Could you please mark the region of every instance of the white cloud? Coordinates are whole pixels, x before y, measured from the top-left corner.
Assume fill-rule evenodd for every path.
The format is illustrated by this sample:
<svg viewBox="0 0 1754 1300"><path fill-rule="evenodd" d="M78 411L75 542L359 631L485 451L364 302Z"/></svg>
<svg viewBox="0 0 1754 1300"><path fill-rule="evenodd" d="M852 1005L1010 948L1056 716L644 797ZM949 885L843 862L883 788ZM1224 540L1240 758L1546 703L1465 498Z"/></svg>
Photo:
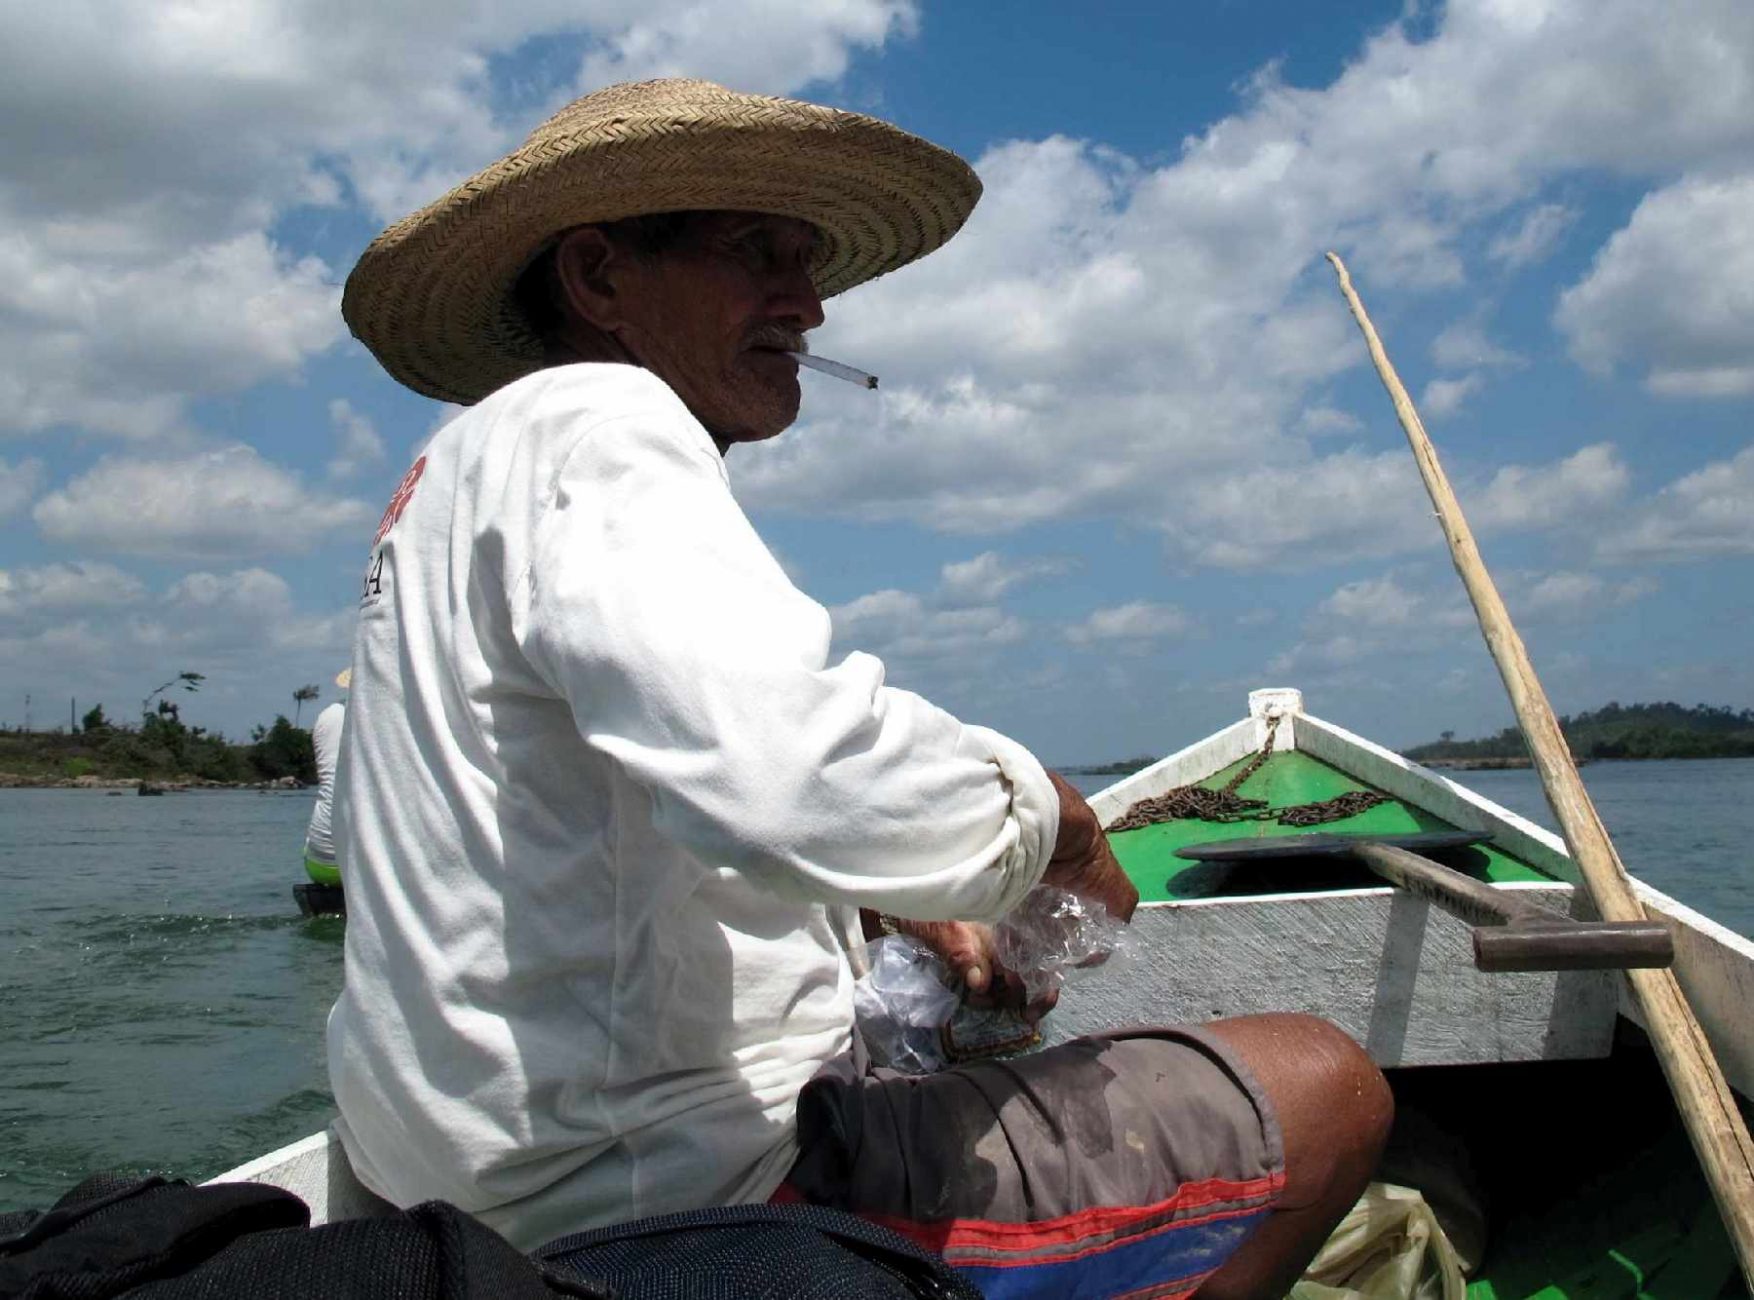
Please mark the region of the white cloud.
<svg viewBox="0 0 1754 1300"><path fill-rule="evenodd" d="M1754 222L1754 173L1725 178L1687 177L1642 199L1630 220L1598 253L1587 276L1562 294L1554 317L1579 364L1603 374L1622 364L1643 369L1649 390L1668 396L1718 397L1754 395Z"/></svg>
<svg viewBox="0 0 1754 1300"><path fill-rule="evenodd" d="M938 597L939 601L946 604L991 603L1016 586L1037 578L1055 576L1067 572L1070 566L1065 560L1043 557L1013 560L993 551L987 551L966 561L948 563L942 567Z"/></svg>
<svg viewBox="0 0 1754 1300"><path fill-rule="evenodd" d="M1178 607L1136 600L1120 606L1096 609L1081 622L1066 629L1065 637L1076 645L1106 642L1150 642L1183 636L1192 628L1191 619Z"/></svg>
<svg viewBox="0 0 1754 1300"><path fill-rule="evenodd" d="M1544 574L1514 574L1504 585L1504 599L1519 621L1581 621L1608 610L1630 604L1657 590L1657 583L1649 577L1641 576L1615 581L1596 573L1569 571L1556 571Z"/></svg>
<svg viewBox="0 0 1754 1300"><path fill-rule="evenodd" d="M1438 334L1431 347L1431 357L1436 364L1450 370L1493 368L1517 368L1526 364L1525 359L1495 343L1487 336L1477 321L1465 320L1452 323Z"/></svg>
<svg viewBox="0 0 1754 1300"><path fill-rule="evenodd" d="M290 690L311 680L326 681L347 656L356 615L350 608L318 613L298 608L284 579L262 568L189 572L156 593L132 575L106 563L78 562L0 572L0 675L43 698L77 697L80 710L102 701L111 719L126 720L152 686L179 671L197 671L206 675L198 693L176 696L186 723L223 727L236 736L290 706Z"/></svg>
<svg viewBox="0 0 1754 1300"><path fill-rule="evenodd" d="M1462 646L1477 646L1477 620L1460 582L1447 573L1433 580L1416 571L1399 570L1342 584L1314 606L1305 619L1300 640L1269 663L1272 674L1314 669L1359 670L1376 663L1401 665ZM1599 573L1570 571L1535 572L1516 570L1497 575L1501 593L1519 624L1581 623L1642 598L1657 589L1647 577L1611 578Z"/></svg>
<svg viewBox="0 0 1754 1300"><path fill-rule="evenodd" d="M196 571L186 574L167 589L157 614L135 618L133 632L139 642L162 648L181 648L205 654L255 648L277 652L317 650L335 658L345 657L357 615L351 608L327 615L306 615L297 611L288 583L276 573L257 567L221 572Z"/></svg>
<svg viewBox="0 0 1754 1300"><path fill-rule="evenodd" d="M1312 616L1314 623L1335 627L1351 627L1375 630L1433 626L1451 628L1470 624L1472 616L1456 587L1444 588L1440 593L1410 588L1391 572L1379 578L1362 580L1341 585L1317 606Z"/></svg>
<svg viewBox="0 0 1754 1300"><path fill-rule="evenodd" d="M831 608L837 644L847 650L862 650L884 659L913 664L972 655L1023 640L1027 626L1020 618L994 606L933 608L917 594L886 589Z"/></svg>
<svg viewBox="0 0 1754 1300"><path fill-rule="evenodd" d="M222 555L305 552L352 528L362 534L378 513L362 500L324 497L309 492L296 474L262 459L251 447L239 444L182 458L153 460L107 456L86 473L38 501L33 514L45 538L94 548L157 555Z"/></svg>
<svg viewBox="0 0 1754 1300"><path fill-rule="evenodd" d="M289 212L361 202L376 219L397 219L513 145L543 112L619 73L643 75L673 65L781 94L843 71L850 55L914 30L913 0L731 0L708 7L697 0L513 0L485 7L471 0L385 0L349 9L344 23L324 0L196 0L186 5L0 5L0 46L12 54L0 86L0 290L0 426L27 432L67 424L123 435L151 436L179 429L192 399L296 375L305 361L341 339L337 279L346 268L286 253L268 235ZM536 87L496 84L490 62L543 35L576 44L579 60Z"/></svg>
<svg viewBox="0 0 1754 1300"><path fill-rule="evenodd" d="M830 609L839 650L863 650L902 666L904 671L966 667L984 663L982 652L1022 641L1028 630L1028 622L999 606L1000 598L1023 583L1068 572L1070 566L1063 560L1047 557L1011 558L989 550L967 560L943 564L936 587L924 594L888 589L865 595Z"/></svg>
<svg viewBox="0 0 1754 1300"><path fill-rule="evenodd" d="M1472 373L1455 379L1439 378L1431 380L1422 392L1418 405L1421 412L1439 418L1447 417L1460 409L1464 403L1484 386L1484 377L1477 373Z"/></svg>
<svg viewBox="0 0 1754 1300"><path fill-rule="evenodd" d="M142 599L146 589L138 579L114 566L105 563L77 561L0 571L0 612L16 617L28 612L110 608L133 604Z"/></svg>
<svg viewBox="0 0 1754 1300"><path fill-rule="evenodd" d="M1370 454L1352 449L1314 462L1268 465L1240 470L1226 479L1176 499L1165 528L1173 553L1197 563L1220 568L1302 567L1391 554L1437 542L1413 460L1401 450Z"/></svg>
<svg viewBox="0 0 1754 1300"><path fill-rule="evenodd" d="M382 464L386 458L386 450L382 439L369 418L355 410L347 399L333 399L329 405L329 415L336 434L336 453L325 468L332 479L345 479Z"/></svg>
<svg viewBox="0 0 1754 1300"><path fill-rule="evenodd" d="M1351 413L1329 406L1318 405L1306 408L1298 417L1294 427L1299 432L1315 437L1326 435L1360 432L1364 427L1363 422Z"/></svg>
<svg viewBox="0 0 1754 1300"><path fill-rule="evenodd" d="M318 259L290 257L257 231L174 254L162 250L142 258L139 248L96 237L63 254L47 247L60 232L25 231L0 241L0 430L30 433L66 423L129 436L156 435L176 427L189 397L237 390L296 371L303 360L339 338L338 291Z"/></svg>
<svg viewBox="0 0 1754 1300"><path fill-rule="evenodd" d="M1523 358L1492 341L1475 319L1450 323L1435 337L1430 349L1432 359L1438 366L1454 371L1467 371L1459 376L1434 378L1426 384L1418 404L1422 412L1438 418L1454 414L1485 386L1487 370L1520 368L1527 363Z"/></svg>
<svg viewBox="0 0 1754 1300"><path fill-rule="evenodd" d="M1723 165L1754 148L1754 10L1736 0L1699 0L1654 32L1638 0L1552 0L1537 6L1454 0L1424 40L1393 26L1372 39L1332 86L1289 87L1271 69L1256 79L1244 108L1189 141L1171 162L1149 166L1096 144L1059 138L997 146L977 161L988 191L965 232L932 259L833 302L820 348L885 376L883 406L812 384L799 430L736 457L739 491L756 508L906 520L940 531L1000 531L1052 519L1095 516L1163 530L1173 560L1240 568L1308 562L1312 556L1388 554L1419 544L1418 495L1402 505L1403 473L1361 449L1320 445L1335 421L1315 414L1334 375L1361 362L1362 351L1328 280L1310 270L1322 247L1344 248L1366 291L1451 284L1467 273L1470 251L1500 236L1499 261L1533 256L1562 229L1569 209L1543 200L1543 190L1585 168L1638 177ZM1518 358L1470 324L1445 333L1438 350L1463 358L1470 373L1439 380L1436 405L1452 404ZM1324 519L1315 501L1337 494Z"/></svg>
<svg viewBox="0 0 1754 1300"><path fill-rule="evenodd" d="M1597 510L1616 502L1626 493L1631 475L1611 444L1593 444L1551 465L1537 466L1507 465L1498 470L1467 510L1472 523L1483 528L1509 529L1574 527L1587 522Z"/></svg>
<svg viewBox="0 0 1754 1300"><path fill-rule="evenodd" d="M12 464L0 458L0 520L4 520L28 505L42 486L44 479L44 467L40 460L32 458Z"/></svg>
<svg viewBox="0 0 1754 1300"><path fill-rule="evenodd" d="M584 59L581 81L588 85L661 76L703 76L739 87L760 88L778 83L785 89L842 76L854 48L880 48L890 37L912 35L919 25L917 0L841 0L827 4L802 0L768 0L744 15L723 4L705 5L696 0L670 0L623 8L640 17L614 32ZM760 39L727 39L746 24L759 25Z"/></svg>
<svg viewBox="0 0 1754 1300"><path fill-rule="evenodd" d="M1715 462L1678 479L1616 521L1613 531L1604 535L1598 544L1598 554L1609 560L1683 561L1730 555L1754 554L1754 445L1725 461Z"/></svg>
<svg viewBox="0 0 1754 1300"><path fill-rule="evenodd" d="M1516 269L1544 260L1557 246L1561 238L1578 216L1574 209L1558 203L1543 203L1528 211L1516 229L1496 236L1488 247L1488 257Z"/></svg>

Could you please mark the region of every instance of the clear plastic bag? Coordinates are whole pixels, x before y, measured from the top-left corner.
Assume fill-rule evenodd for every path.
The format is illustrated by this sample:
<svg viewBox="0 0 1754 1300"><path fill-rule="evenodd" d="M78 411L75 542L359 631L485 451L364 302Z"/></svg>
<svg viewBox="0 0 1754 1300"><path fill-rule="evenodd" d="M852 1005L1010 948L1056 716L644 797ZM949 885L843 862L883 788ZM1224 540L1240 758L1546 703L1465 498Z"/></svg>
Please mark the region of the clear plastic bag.
<svg viewBox="0 0 1754 1300"><path fill-rule="evenodd" d="M855 983L854 1004L858 1027L876 1061L907 1073L928 1073L943 1068L947 1062L940 1039L940 1029L955 1014L961 1002L960 994L950 986L950 974L942 962L923 944L908 935L885 935L866 946L870 970Z"/></svg>
<svg viewBox="0 0 1754 1300"><path fill-rule="evenodd" d="M963 1006L960 991L946 967L930 949L909 935L889 935L867 945L870 970L855 983L854 1002L860 1031L877 1061L908 1073L936 1072L957 1059L1025 1050L1040 1041L1040 1036L1013 1011L981 1011ZM1058 990L1068 979L1078 978L1130 955L1135 947L1131 931L1102 907L1057 888L1039 886L993 928L998 961L1023 981L1031 1004Z"/></svg>
<svg viewBox="0 0 1754 1300"><path fill-rule="evenodd" d="M1128 925L1111 916L1105 906L1053 887L1038 886L994 927L995 946L1000 963L1023 980L1031 1003L1066 984L1099 969L1110 974L1136 952L1136 937Z"/></svg>

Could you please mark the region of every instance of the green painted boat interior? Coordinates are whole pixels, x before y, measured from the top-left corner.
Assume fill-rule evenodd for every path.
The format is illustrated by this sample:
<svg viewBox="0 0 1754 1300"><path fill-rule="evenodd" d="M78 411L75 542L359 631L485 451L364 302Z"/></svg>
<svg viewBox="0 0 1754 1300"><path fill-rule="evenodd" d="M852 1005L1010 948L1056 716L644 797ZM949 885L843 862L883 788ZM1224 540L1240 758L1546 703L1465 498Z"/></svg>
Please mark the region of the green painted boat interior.
<svg viewBox="0 0 1754 1300"><path fill-rule="evenodd" d="M1741 1282L1730 1245L1658 1068L1641 1033L1625 1023L1608 1059L1388 1070L1397 1103L1397 1125L1378 1177L1420 1188L1458 1243L1469 1241L1473 1263L1467 1300L1754 1300ZM1367 870L1334 857L1285 858L1246 863L1199 862L1175 857L1175 849L1204 842L1322 832L1394 834L1462 829L1422 808L1392 799L1352 817L1311 828L1286 827L1268 819L1219 822L1185 819L1110 834L1111 845L1146 902L1377 886L1383 883ZM1308 754L1275 752L1236 792L1277 809L1374 788ZM1486 881L1545 881L1553 878L1489 843L1431 854L1439 861ZM1221 789L1249 760L1244 759L1198 783Z"/></svg>
<svg viewBox="0 0 1754 1300"><path fill-rule="evenodd" d="M1641 1034L1628 1026L1612 1056L1603 1060L1390 1070L1398 1121L1380 1176L1421 1188L1458 1245L1468 1243L1478 1264L1467 1289L1468 1300L1749 1300L1728 1239L1658 1068Z"/></svg>
<svg viewBox="0 0 1754 1300"><path fill-rule="evenodd" d="M1380 886L1384 883L1362 866L1336 858L1287 858L1245 864L1198 862L1175 856L1178 848L1210 841L1329 832L1389 834L1464 829L1412 804L1393 798L1345 819L1310 828L1289 827L1264 818L1227 822L1181 819L1109 834L1111 846L1145 902ZM1295 751L1273 753L1235 792L1246 798L1266 800L1270 810L1327 800L1352 791L1373 790L1371 786L1308 754ZM1476 846L1432 854L1434 859L1486 882L1549 881L1553 878L1487 842ZM1250 760L1243 759L1196 784L1219 790Z"/></svg>

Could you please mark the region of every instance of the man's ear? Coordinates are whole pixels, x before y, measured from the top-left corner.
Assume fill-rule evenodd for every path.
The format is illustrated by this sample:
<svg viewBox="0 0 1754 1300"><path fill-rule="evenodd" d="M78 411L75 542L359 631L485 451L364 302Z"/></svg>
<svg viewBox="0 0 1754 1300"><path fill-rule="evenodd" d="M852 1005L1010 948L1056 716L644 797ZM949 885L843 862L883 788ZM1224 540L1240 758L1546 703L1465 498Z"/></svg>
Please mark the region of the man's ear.
<svg viewBox="0 0 1754 1300"><path fill-rule="evenodd" d="M622 322L622 299L617 290L620 257L612 241L598 226L582 226L566 232L555 246L554 265L558 289L574 315L606 334L611 334Z"/></svg>

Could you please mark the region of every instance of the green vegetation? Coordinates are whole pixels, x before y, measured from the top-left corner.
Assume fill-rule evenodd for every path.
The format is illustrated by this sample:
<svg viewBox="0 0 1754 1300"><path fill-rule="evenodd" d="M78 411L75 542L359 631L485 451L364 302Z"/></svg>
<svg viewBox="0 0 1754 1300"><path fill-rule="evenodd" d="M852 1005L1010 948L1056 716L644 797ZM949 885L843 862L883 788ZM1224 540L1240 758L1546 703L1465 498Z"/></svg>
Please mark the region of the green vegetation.
<svg viewBox="0 0 1754 1300"><path fill-rule="evenodd" d="M101 706L86 715L84 727L76 733L0 731L0 784L56 784L75 781L115 782L256 784L290 777L309 785L317 780L311 735L279 715L271 727L255 727L250 743L234 743L203 728L186 726L176 715L176 708L161 701L160 710L143 714L139 727L119 726L102 719Z"/></svg>
<svg viewBox="0 0 1754 1300"><path fill-rule="evenodd" d="M1581 760L1754 757L1754 710L1700 705L1688 707L1666 702L1623 706L1617 703L1559 719L1573 756ZM1512 726L1491 737L1459 741L1448 731L1438 740L1406 750L1406 757L1417 761L1527 758L1528 751L1520 731Z"/></svg>
<svg viewBox="0 0 1754 1300"><path fill-rule="evenodd" d="M1078 775L1130 775L1154 763L1157 759L1151 756L1137 756L1102 764L1062 766L1055 769L1063 773Z"/></svg>
<svg viewBox="0 0 1754 1300"><path fill-rule="evenodd" d="M184 670L153 689L141 700L139 726L118 725L106 716L101 702L85 713L79 730L42 732L0 729L0 786L121 783L249 785L289 780L312 785L317 779L312 735L280 715L270 727L256 726L248 744L235 743L202 727L184 725L173 692L198 693L204 674ZM303 704L319 697L319 687L310 684L294 690L295 719L301 715Z"/></svg>

